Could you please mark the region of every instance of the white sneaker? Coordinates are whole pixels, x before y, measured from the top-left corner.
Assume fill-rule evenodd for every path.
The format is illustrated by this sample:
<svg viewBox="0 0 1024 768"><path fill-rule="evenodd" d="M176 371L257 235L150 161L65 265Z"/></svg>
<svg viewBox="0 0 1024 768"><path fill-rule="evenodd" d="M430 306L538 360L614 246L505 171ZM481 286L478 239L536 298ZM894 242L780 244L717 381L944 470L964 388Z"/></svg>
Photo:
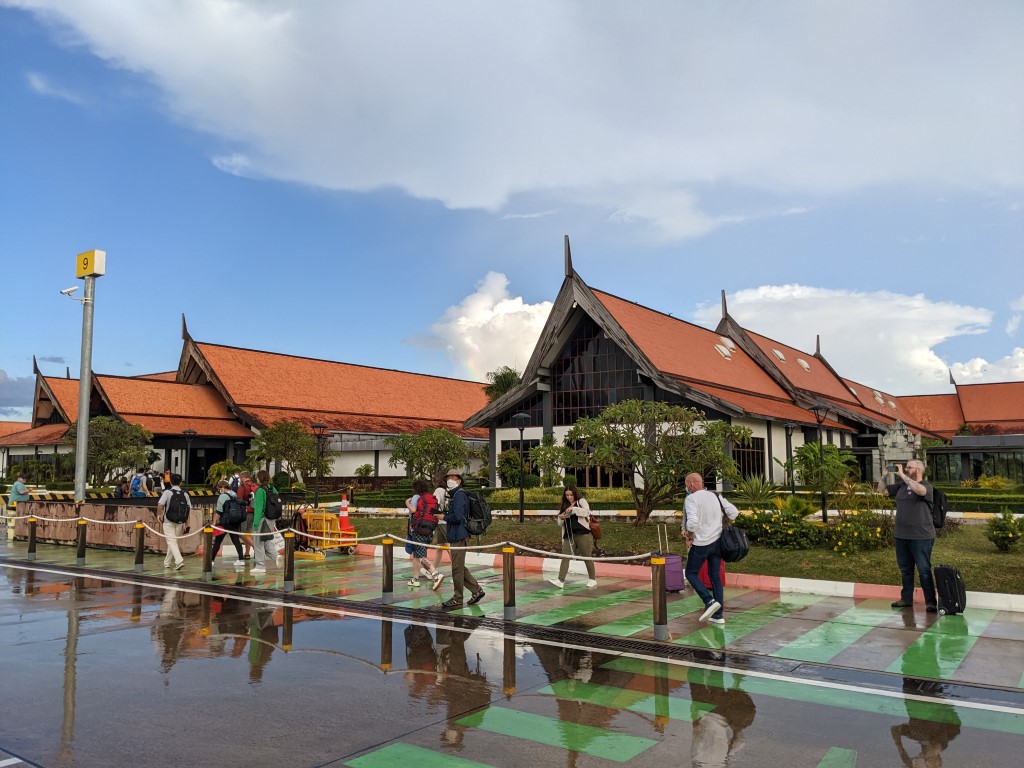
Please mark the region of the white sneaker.
<svg viewBox="0 0 1024 768"><path fill-rule="evenodd" d="M284 559L283 555L277 555L276 560L275 560L277 568L282 568L284 564Z"/></svg>
<svg viewBox="0 0 1024 768"><path fill-rule="evenodd" d="M548 579L549 583L560 589L564 588L565 585L564 582L556 578Z"/></svg>
<svg viewBox="0 0 1024 768"><path fill-rule="evenodd" d="M238 560L234 561L234 567L239 568L239 567L244 568L245 564L245 560Z"/></svg>
<svg viewBox="0 0 1024 768"><path fill-rule="evenodd" d="M713 617L708 619L709 622L718 625L725 625L725 618L713 618Z"/></svg>
<svg viewBox="0 0 1024 768"><path fill-rule="evenodd" d="M254 566L250 571L251 574L266 574L266 568L263 566Z"/></svg>
<svg viewBox="0 0 1024 768"><path fill-rule="evenodd" d="M591 579L586 582L586 587L588 588L592 588L597 587L598 583L595 579Z"/></svg>
<svg viewBox="0 0 1024 768"><path fill-rule="evenodd" d="M701 621L705 621L715 613L723 606L716 600L712 599L698 619Z"/></svg>
<svg viewBox="0 0 1024 768"><path fill-rule="evenodd" d="M435 574L433 579L432 590L435 591L439 590L441 584L445 577L445 575L439 572Z"/></svg>

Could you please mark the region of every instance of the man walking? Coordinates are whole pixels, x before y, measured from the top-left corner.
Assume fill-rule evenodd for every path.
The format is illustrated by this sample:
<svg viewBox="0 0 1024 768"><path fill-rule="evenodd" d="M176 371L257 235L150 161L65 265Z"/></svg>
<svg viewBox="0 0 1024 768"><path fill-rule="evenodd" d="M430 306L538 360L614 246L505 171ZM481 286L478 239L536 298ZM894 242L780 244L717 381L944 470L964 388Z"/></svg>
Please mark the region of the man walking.
<svg viewBox="0 0 1024 768"><path fill-rule="evenodd" d="M469 507L469 500L462 486L463 478L459 469L450 469L447 474L446 485L448 490L449 500L445 517L452 570L452 582L455 593L453 597L442 603L442 607L449 610L463 607L463 591L468 588L472 592L467 604L472 605L478 603L486 594L475 578L465 567L466 552L464 548L468 545L469 535L466 525Z"/></svg>
<svg viewBox="0 0 1024 768"><path fill-rule="evenodd" d="M167 553L164 560L164 568L170 568L173 564L176 571L184 567L184 561L178 543L178 538L182 536L192 508L189 494L180 488L182 477L177 474L171 474L171 487L162 494L158 501L157 510L158 519L162 520L162 528L167 542Z"/></svg>
<svg viewBox="0 0 1024 768"><path fill-rule="evenodd" d="M702 476L698 473L690 473L685 480L687 496L684 504L685 516L683 527L683 534L689 546L685 572L685 576L703 602L705 607L699 619L724 626L724 592L721 580L721 557L720 542L723 526L723 513L731 520L735 520L739 511L733 504L714 493L705 489ZM706 561L712 590L710 594L699 577L700 568Z"/></svg>
<svg viewBox="0 0 1024 768"><path fill-rule="evenodd" d="M931 562L931 554L936 534L931 513L933 489L930 483L924 481L924 463L913 458L904 466L897 464L895 468L899 481L886 487L889 496L895 500L896 508L894 537L896 558L902 579L901 598L892 604L893 608L907 608L913 606L914 572L916 566L928 613L937 613L937 601Z"/></svg>

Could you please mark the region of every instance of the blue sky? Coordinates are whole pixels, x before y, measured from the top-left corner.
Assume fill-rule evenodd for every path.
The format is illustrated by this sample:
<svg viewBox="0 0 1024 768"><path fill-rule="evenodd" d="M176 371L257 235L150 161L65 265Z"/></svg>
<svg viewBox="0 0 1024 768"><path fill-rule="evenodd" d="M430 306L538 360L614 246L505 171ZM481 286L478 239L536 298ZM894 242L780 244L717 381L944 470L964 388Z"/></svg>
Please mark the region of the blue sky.
<svg viewBox="0 0 1024 768"><path fill-rule="evenodd" d="M92 247L107 251L107 275L98 280L93 370L131 376L177 367L181 313L198 340L476 380L501 364L524 365L562 279L562 235L570 234L575 268L590 285L713 328L726 290L731 313L750 329L811 352L820 333L823 353L841 374L897 395L950 391L947 369L962 383L1024 379L1024 104L1019 85L1024 66L1024 6L1016 2L715 3L227 2L0 1L0 259L5 277L0 354L0 419L28 419L34 354L46 374L78 373L82 308L57 292L74 284L74 255Z"/></svg>

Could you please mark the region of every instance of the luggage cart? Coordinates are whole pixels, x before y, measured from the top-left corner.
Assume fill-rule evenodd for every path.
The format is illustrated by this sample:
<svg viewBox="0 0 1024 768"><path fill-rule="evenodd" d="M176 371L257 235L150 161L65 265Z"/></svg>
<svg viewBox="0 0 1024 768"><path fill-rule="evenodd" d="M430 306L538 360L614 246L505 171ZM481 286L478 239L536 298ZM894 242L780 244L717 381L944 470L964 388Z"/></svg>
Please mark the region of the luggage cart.
<svg viewBox="0 0 1024 768"><path fill-rule="evenodd" d="M299 509L307 533L320 538L306 538L307 545L312 551L325 552L330 549L335 549L355 555L358 536L356 529L350 525L342 528L339 523L339 515L317 511L308 507Z"/></svg>

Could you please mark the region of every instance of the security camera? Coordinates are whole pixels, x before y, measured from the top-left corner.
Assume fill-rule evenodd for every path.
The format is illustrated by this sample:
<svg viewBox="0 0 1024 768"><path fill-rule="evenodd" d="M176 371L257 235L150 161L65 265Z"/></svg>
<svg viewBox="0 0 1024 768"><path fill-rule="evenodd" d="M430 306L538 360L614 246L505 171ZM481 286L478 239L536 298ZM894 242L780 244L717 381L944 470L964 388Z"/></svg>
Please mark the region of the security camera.
<svg viewBox="0 0 1024 768"><path fill-rule="evenodd" d="M72 286L74 287L67 288L60 291L61 294L70 297L78 290L78 286Z"/></svg>

